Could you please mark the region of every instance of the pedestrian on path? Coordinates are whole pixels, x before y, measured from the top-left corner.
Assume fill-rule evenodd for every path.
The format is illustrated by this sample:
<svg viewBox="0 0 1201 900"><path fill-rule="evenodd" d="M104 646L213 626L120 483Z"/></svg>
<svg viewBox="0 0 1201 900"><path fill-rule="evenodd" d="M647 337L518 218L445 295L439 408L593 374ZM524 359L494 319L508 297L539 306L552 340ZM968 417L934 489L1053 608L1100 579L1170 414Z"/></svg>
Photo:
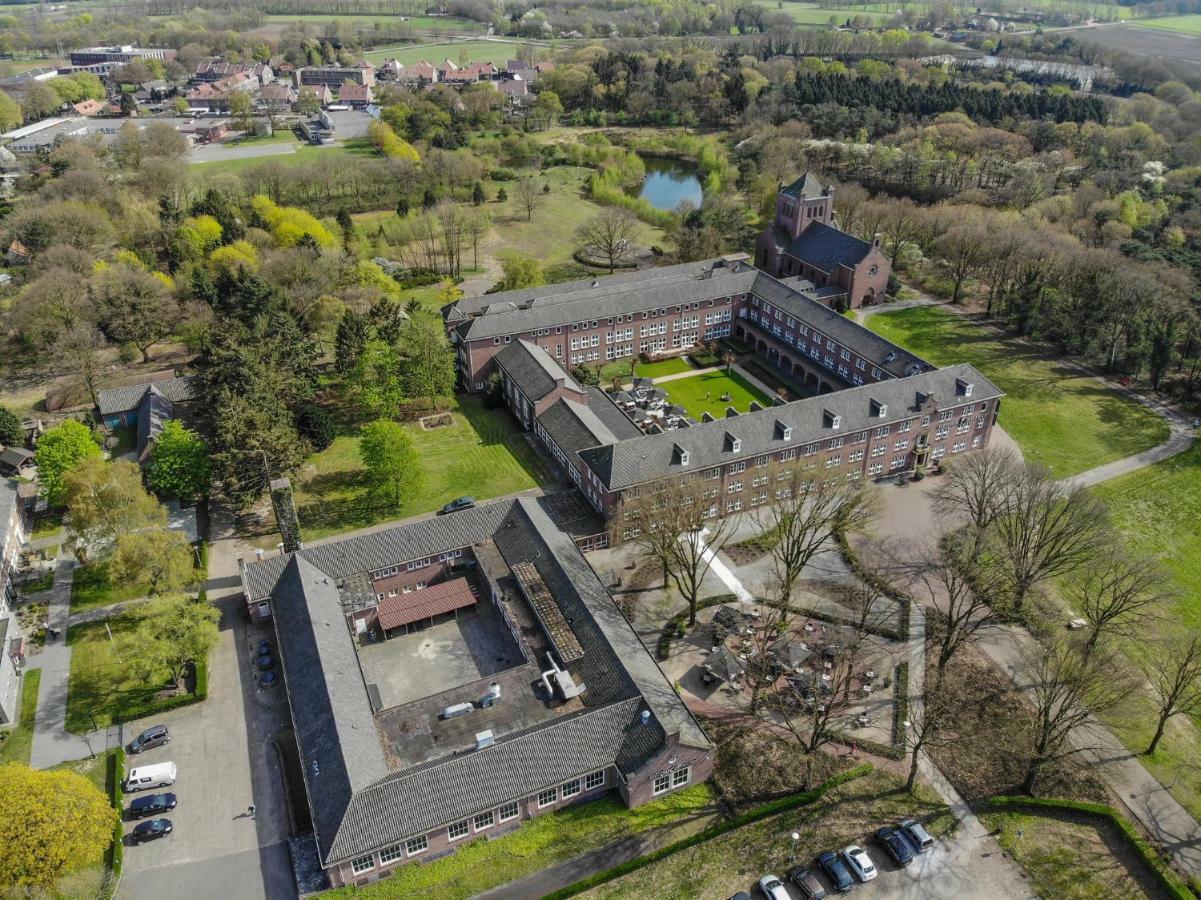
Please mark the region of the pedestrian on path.
<svg viewBox="0 0 1201 900"><path fill-rule="evenodd" d="M256 817L256 808L254 804L250 804L247 811L247 816L253 819Z"/></svg>

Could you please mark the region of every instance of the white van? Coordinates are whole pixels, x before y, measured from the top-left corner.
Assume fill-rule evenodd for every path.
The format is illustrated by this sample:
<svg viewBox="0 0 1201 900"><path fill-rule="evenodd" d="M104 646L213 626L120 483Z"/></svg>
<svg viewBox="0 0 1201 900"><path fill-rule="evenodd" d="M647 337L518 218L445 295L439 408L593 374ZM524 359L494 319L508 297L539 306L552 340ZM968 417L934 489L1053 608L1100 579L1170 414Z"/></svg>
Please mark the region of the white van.
<svg viewBox="0 0 1201 900"><path fill-rule="evenodd" d="M164 762L131 769L124 783L124 789L126 793L165 787L174 784L177 774L176 765L172 762Z"/></svg>

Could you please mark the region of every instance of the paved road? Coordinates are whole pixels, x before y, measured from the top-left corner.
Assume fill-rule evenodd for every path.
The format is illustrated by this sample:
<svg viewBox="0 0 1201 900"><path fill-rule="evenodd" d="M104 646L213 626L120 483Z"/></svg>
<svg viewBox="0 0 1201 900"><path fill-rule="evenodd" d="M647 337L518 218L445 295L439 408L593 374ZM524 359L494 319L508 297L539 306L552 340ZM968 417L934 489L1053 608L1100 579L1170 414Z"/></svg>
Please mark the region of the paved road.
<svg viewBox="0 0 1201 900"><path fill-rule="evenodd" d="M232 519L224 509L214 507L208 596L222 611L220 642L210 654L209 698L204 702L127 726L127 735L162 721L172 731L172 743L145 754L145 762L171 759L180 771L174 788L180 804L171 817L177 829L170 837L148 845L127 848L121 895L138 900L209 898L290 898L296 896L285 839L288 829L281 777L271 739L289 722L284 692L258 689L250 653L267 630L250 628L242 608L236 554L246 551L233 536ZM244 814L251 802L258 807L254 820Z"/></svg>

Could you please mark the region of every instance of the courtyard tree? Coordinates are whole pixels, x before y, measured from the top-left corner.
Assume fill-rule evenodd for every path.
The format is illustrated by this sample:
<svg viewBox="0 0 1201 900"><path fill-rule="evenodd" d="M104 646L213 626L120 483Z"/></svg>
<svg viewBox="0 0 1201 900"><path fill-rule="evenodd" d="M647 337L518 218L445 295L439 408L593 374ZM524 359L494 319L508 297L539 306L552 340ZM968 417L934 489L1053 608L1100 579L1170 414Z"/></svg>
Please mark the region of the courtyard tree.
<svg viewBox="0 0 1201 900"><path fill-rule="evenodd" d="M102 455L100 447L87 427L75 420L68 420L47 431L39 440L34 459L38 469L38 481L42 494L51 506L60 506L64 501L65 475L83 459L99 459Z"/></svg>
<svg viewBox="0 0 1201 900"><path fill-rule="evenodd" d="M1132 554L1115 543L1101 550L1097 557L1066 582L1063 589L1066 598L1088 624L1083 643L1083 652L1086 657L1094 651L1103 637L1133 638L1156 618L1169 599L1166 576L1152 560Z"/></svg>
<svg viewBox="0 0 1201 900"><path fill-rule="evenodd" d="M90 555L98 555L108 551L120 536L144 529L165 526L167 519L165 508L143 488L141 472L137 464L126 460L107 461L98 456L82 458L63 476L62 499L69 511L67 526L68 539L77 557L82 561Z"/></svg>
<svg viewBox="0 0 1201 900"><path fill-rule="evenodd" d="M542 187L537 180L530 176L519 181L515 187L514 196L520 209L526 212L528 221L532 221L533 212L542 204L545 197Z"/></svg>
<svg viewBox="0 0 1201 900"><path fill-rule="evenodd" d="M126 660L131 672L149 685L161 684L164 680L174 686L181 686L188 667L202 662L219 638L218 623L220 614L217 608L204 601L181 595L164 595L138 607L130 614L136 617L135 627L118 639L121 659Z"/></svg>
<svg viewBox="0 0 1201 900"><path fill-rule="evenodd" d="M951 518L965 518L979 532L990 526L1003 507L1006 495L1020 465L1020 461L1010 450L994 447L988 447L956 460L948 469L948 474L931 495L935 509L940 515Z"/></svg>
<svg viewBox="0 0 1201 900"><path fill-rule="evenodd" d="M928 683L923 697L910 697L908 708L908 718L905 724L905 739L910 758L910 763L906 781L906 790L912 793L923 755L929 750L953 745L960 738L954 726L957 711L955 702L940 680L932 686Z"/></svg>
<svg viewBox="0 0 1201 900"><path fill-rule="evenodd" d="M720 505L706 496L706 489L700 482L675 479L642 488L640 496L623 499L615 525L616 535L623 541L629 541L662 566L665 586L671 582L689 605L689 625L694 625L703 582L716 556L735 532L738 519L736 515L718 516Z"/></svg>
<svg viewBox="0 0 1201 900"><path fill-rule="evenodd" d="M195 552L183 533L162 528L153 528L120 535L116 540L115 548L109 562L109 572L112 580L121 584L140 587L153 596L177 592L197 580L198 575L194 567Z"/></svg>
<svg viewBox="0 0 1201 900"><path fill-rule="evenodd" d="M194 498L208 494L211 475L208 447L198 433L187 428L176 418L166 423L155 441L146 473L146 479L150 488L161 497Z"/></svg>
<svg viewBox="0 0 1201 900"><path fill-rule="evenodd" d="M765 474L767 486L766 499L752 514L763 535L770 537L771 548L769 552L774 577L779 587L779 603L785 622L788 616L793 590L805 567L839 533L849 533L865 528L875 515L875 508L866 490L860 483L842 478L819 478L795 466L780 464L769 469Z"/></svg>
<svg viewBox="0 0 1201 900"><path fill-rule="evenodd" d="M1177 715L1196 716L1201 714L1201 635L1194 634L1166 639L1150 655L1145 669L1156 704L1157 720L1155 732L1144 753L1153 754L1164 734L1168 721Z"/></svg>
<svg viewBox="0 0 1201 900"><path fill-rule="evenodd" d="M862 661L862 643L857 635L855 640L838 647L832 657L824 660L830 664L820 674L816 671L804 671L784 680L772 697L772 706L781 716L785 725L801 744L805 752L812 754L834 739L848 719L852 708L852 693Z"/></svg>
<svg viewBox="0 0 1201 900"><path fill-rule="evenodd" d="M229 98L229 111L237 129L247 134L254 133L254 103L249 93L244 91L233 91Z"/></svg>
<svg viewBox="0 0 1201 900"><path fill-rule="evenodd" d="M400 331L400 350L403 360L401 367L401 380L408 397L427 399L429 407L435 407L437 403L453 394L456 377L455 358L448 341L445 328L440 317L423 311L412 314Z"/></svg>
<svg viewBox="0 0 1201 900"><path fill-rule="evenodd" d="M360 457L367 471L368 479L383 501L392 508L400 507L407 493L415 489L421 482L423 469L411 437L403 426L393 420L381 419L363 427L359 448Z"/></svg>
<svg viewBox="0 0 1201 900"><path fill-rule="evenodd" d="M120 816L101 789L80 773L64 770L39 771L18 763L0 766L0 800L6 813L0 820L0 882L22 896L51 891L57 879L78 869L98 863L111 842Z"/></svg>
<svg viewBox="0 0 1201 900"><path fill-rule="evenodd" d="M577 231L577 238L583 246L586 253L592 252L607 262L610 274L614 272L616 265L630 254L633 242L639 233L640 225L636 218L624 209L609 207L587 221Z"/></svg>
<svg viewBox="0 0 1201 900"><path fill-rule="evenodd" d="M370 416L387 417L396 415L400 406L407 398L402 371L403 362L399 348L380 340L371 340L366 343L353 370L347 375L346 382L354 388L356 397L363 408Z"/></svg>

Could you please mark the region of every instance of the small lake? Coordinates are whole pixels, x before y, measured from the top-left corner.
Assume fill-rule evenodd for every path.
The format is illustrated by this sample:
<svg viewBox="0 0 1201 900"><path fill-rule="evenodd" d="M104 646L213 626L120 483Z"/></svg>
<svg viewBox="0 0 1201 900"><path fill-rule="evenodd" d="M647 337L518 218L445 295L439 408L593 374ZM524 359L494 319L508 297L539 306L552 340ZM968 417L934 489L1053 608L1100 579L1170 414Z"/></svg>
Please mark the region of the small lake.
<svg viewBox="0 0 1201 900"><path fill-rule="evenodd" d="M682 201L688 201L699 207L703 198L703 188L694 165L676 160L657 157L642 156L646 171L646 176L637 195L645 199L656 209L669 211L674 210Z"/></svg>

